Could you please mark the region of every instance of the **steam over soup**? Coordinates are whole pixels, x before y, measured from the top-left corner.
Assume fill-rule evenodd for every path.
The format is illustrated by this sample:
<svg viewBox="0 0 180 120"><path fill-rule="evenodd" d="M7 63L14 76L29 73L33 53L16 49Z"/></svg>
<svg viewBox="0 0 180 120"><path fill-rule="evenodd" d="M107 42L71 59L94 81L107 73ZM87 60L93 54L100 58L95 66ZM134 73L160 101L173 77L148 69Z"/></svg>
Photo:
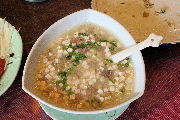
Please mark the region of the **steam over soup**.
<svg viewBox="0 0 180 120"><path fill-rule="evenodd" d="M110 56L123 48L122 44L121 44L117 37L107 30L97 25L90 23L84 23L83 25L77 26L72 29L68 30L63 33L56 39L52 42L40 57L37 67L36 73L36 77L34 86L37 91L41 94L46 97L55 104L62 108L74 110L83 110L81 111L97 110L111 107L115 106L123 101L133 91L134 79L134 69L130 59L127 58L120 62L116 64L110 59Z"/></svg>

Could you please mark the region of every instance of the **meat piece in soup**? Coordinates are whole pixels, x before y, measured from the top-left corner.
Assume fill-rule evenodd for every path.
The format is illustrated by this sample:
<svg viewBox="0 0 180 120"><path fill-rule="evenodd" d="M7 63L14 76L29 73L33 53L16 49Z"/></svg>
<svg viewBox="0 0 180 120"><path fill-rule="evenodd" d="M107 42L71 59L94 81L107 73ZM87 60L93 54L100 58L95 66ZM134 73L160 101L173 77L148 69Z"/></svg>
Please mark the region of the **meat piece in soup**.
<svg viewBox="0 0 180 120"><path fill-rule="evenodd" d="M110 58L110 56L123 48L123 46L115 35L100 26L90 23L84 23L83 25L77 26L70 30L68 30L63 33L49 45L47 49L43 53L40 57L37 67L36 73L36 77L34 86L38 92L52 101L59 107L74 110L87 111L94 110L98 110L108 108L115 106L120 103L131 94L133 90L134 80L134 69L130 59L127 58L117 64L113 62Z"/></svg>

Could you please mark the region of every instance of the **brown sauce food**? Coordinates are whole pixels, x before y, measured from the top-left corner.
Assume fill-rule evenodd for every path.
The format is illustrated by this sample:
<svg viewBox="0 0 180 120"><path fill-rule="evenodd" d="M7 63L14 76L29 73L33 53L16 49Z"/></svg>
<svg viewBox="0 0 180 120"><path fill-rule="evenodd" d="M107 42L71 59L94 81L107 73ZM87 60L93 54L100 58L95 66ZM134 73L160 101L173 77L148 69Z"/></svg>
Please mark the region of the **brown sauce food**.
<svg viewBox="0 0 180 120"><path fill-rule="evenodd" d="M5 64L5 59L1 59L0 57L0 78L4 72Z"/></svg>

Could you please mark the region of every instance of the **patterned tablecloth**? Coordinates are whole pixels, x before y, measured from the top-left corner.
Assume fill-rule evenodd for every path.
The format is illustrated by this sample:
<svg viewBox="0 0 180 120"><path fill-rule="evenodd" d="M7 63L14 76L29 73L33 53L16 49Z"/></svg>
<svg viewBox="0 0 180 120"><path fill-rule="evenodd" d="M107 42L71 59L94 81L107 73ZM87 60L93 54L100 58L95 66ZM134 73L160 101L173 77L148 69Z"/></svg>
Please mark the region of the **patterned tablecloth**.
<svg viewBox="0 0 180 120"><path fill-rule="evenodd" d="M91 0L50 0L46 2L40 3L29 3L22 0L0 0L0 17L5 18L6 16L6 20L16 27L16 29L20 28L20 33L22 37L24 45L24 51L22 63L21 67L15 80L9 90L0 97L0 120L5 120L26 119L30 120L39 119L47 120L51 118L44 113L37 101L27 94L21 89L23 68L25 61L32 46L36 40L51 24L67 15L79 10L87 8L91 8L90 7ZM130 104L129 108L116 120L127 119L143 119L141 120L150 119L160 119L164 120L167 119L176 120L180 119L180 44L172 45L168 44L166 45L162 45L158 48L148 48L142 51L146 67L146 86L144 95L139 99Z"/></svg>

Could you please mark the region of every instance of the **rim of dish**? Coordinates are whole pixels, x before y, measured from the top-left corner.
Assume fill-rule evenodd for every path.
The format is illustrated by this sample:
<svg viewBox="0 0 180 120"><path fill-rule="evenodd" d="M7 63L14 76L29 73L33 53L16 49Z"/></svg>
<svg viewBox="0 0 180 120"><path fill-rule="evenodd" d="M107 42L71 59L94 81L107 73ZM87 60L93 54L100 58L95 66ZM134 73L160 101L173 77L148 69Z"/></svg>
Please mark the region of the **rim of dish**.
<svg viewBox="0 0 180 120"><path fill-rule="evenodd" d="M51 118L55 120L57 118L53 116L49 114L50 113L46 111L48 110L42 105L45 105L45 104L42 103L38 101L40 105L47 115L51 117ZM124 111L128 108L130 104L128 104L124 106L128 106L124 109L123 109L120 115L123 114ZM114 118L115 119L116 119L120 116L119 115ZM82 115L88 115L86 114L79 114ZM57 109L51 108L52 109L56 110ZM59 111L59 110L57 111L62 112L64 111ZM90 114L93 115L97 115L95 114ZM46 105L46 106L49 107L49 106ZM104 113L99 113L102 114ZM71 112L70 114L72 114ZM111 112L111 111L110 110L110 112ZM68 113L67 112L67 114L68 114Z"/></svg>

